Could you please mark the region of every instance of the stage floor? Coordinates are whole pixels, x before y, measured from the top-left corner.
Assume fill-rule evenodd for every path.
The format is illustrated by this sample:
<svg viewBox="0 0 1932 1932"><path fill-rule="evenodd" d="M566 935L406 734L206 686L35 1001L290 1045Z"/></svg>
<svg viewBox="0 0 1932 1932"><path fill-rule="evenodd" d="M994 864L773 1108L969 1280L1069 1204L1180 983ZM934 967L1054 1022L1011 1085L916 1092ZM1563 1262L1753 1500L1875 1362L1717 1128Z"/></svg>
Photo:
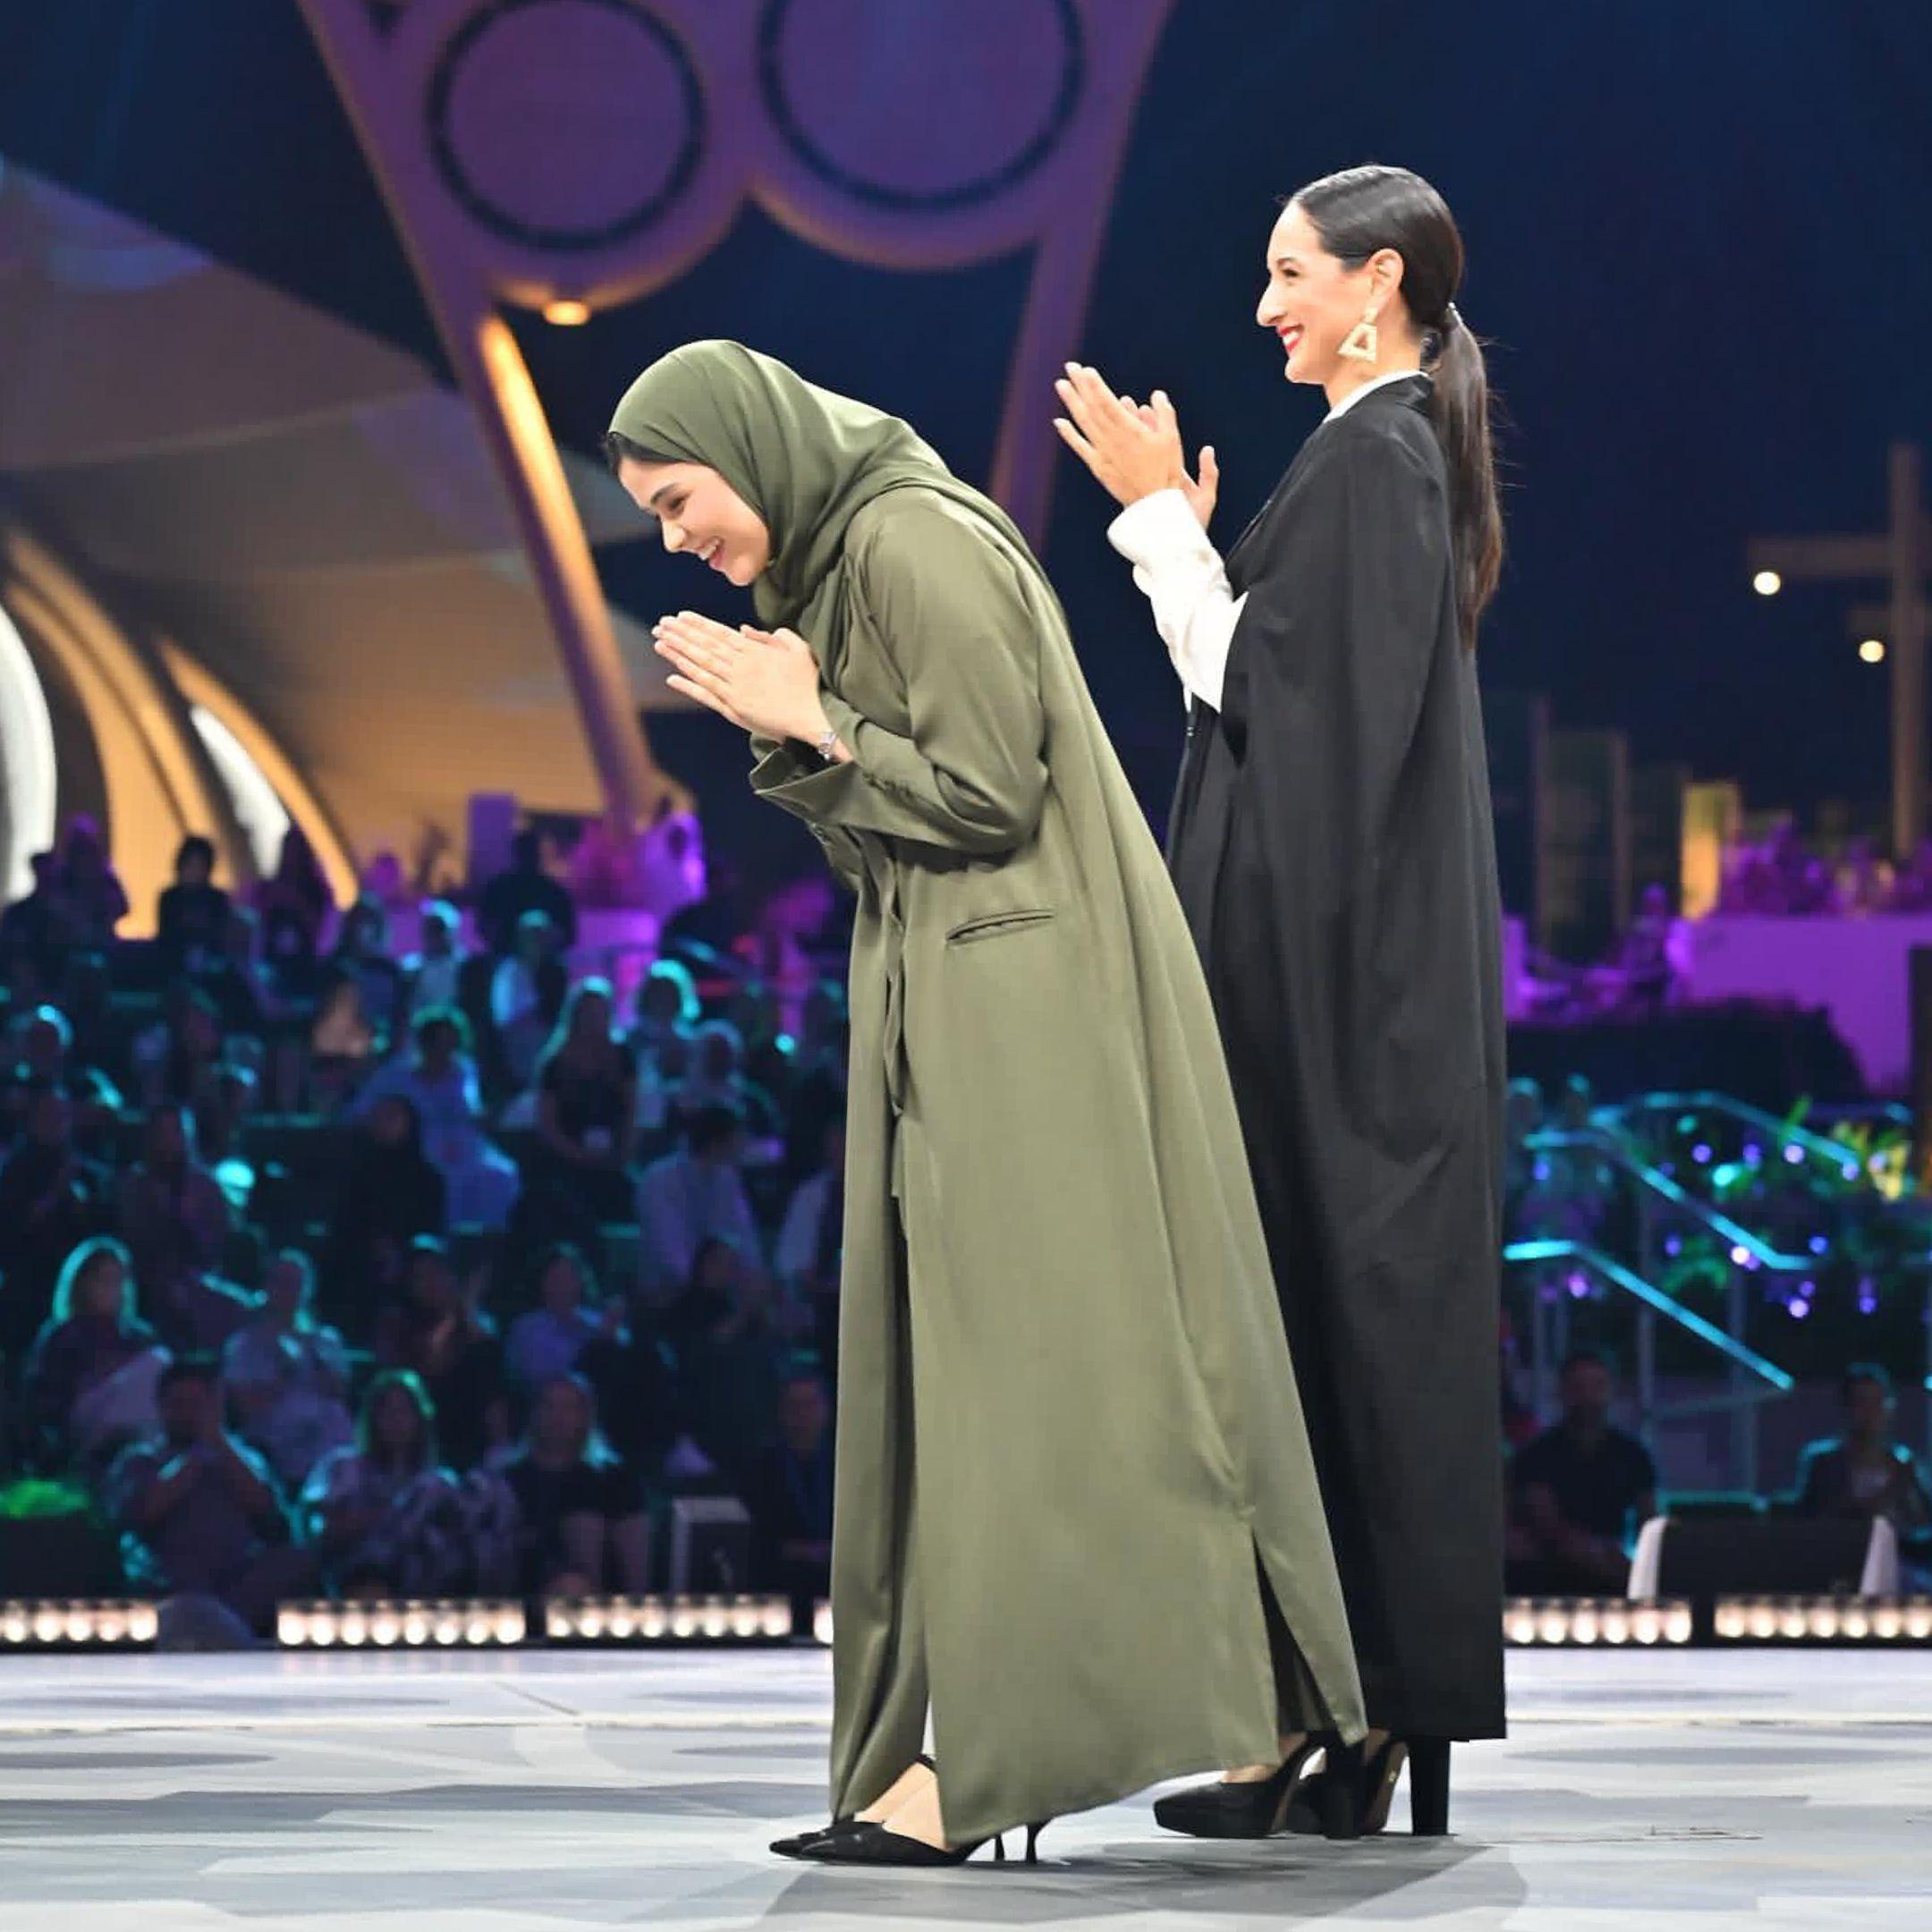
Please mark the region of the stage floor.
<svg viewBox="0 0 1932 1932"><path fill-rule="evenodd" d="M1511 1657L1512 1739L1459 1752L1455 1839L1213 1844L1174 1838L1154 1826L1145 1797L1058 1823L1045 1835L1042 1864L902 1874L840 1873L770 1857L767 1839L821 1817L830 1672L824 1652L530 1652L465 1655L0 1657L0 1928L5 1932L195 1932L212 1928L504 1932L597 1926L863 1928L1263 1928L1309 1919L1355 1927L1546 1928L1556 1932L1741 1926L1881 1932L1932 1927L1932 1652L1517 1653Z"/></svg>

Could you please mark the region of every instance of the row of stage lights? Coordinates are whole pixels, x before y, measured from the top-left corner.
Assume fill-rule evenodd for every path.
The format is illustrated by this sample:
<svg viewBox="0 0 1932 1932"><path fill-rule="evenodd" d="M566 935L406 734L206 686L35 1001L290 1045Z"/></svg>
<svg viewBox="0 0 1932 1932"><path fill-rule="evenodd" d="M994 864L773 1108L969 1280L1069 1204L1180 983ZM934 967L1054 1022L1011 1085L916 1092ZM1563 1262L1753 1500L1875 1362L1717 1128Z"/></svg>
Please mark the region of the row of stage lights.
<svg viewBox="0 0 1932 1932"><path fill-rule="evenodd" d="M1509 1599L1504 1610L1504 1635L1508 1645L1527 1648L1560 1648L1587 1646L1682 1646L1690 1643L1696 1629L1691 1604L1684 1600L1633 1600L1627 1598L1521 1598Z"/></svg>
<svg viewBox="0 0 1932 1932"><path fill-rule="evenodd" d="M553 1599L541 1606L540 1636L554 1644L774 1645L801 1639L828 1647L833 1639L830 1605L818 1602L809 1632L797 1631L789 1598L740 1595ZM520 1601L447 1600L284 1603L276 1618L278 1641L287 1649L459 1650L522 1646L533 1639L532 1620ZM1932 1644L1932 1597L1885 1599L1824 1596L1730 1596L1716 1599L1707 1633L1720 1643ZM1514 1648L1670 1648L1691 1645L1701 1634L1693 1606L1687 1599L1525 1598L1509 1599L1502 1615L1504 1640ZM157 1638L158 1614L151 1601L0 1601L0 1651L146 1648Z"/></svg>

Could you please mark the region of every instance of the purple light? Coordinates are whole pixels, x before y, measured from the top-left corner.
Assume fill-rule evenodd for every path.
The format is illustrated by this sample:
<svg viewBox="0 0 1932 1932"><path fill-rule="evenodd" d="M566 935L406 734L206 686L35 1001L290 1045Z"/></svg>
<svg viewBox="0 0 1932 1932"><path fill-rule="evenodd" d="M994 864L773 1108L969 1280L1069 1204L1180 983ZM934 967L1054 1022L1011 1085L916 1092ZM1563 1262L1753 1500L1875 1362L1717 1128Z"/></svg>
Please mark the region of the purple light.
<svg viewBox="0 0 1932 1932"><path fill-rule="evenodd" d="M1826 1252L1829 1245L1827 1238L1822 1235L1815 1235L1810 1238L1809 1244L1810 1251L1815 1254L1821 1255Z"/></svg>
<svg viewBox="0 0 1932 1932"><path fill-rule="evenodd" d="M1666 1238L1664 1245L1665 1255L1674 1258L1681 1254L1682 1248L1682 1241L1680 1236L1674 1234Z"/></svg>
<svg viewBox="0 0 1932 1932"><path fill-rule="evenodd" d="M1567 1285L1570 1295L1574 1299L1587 1298L1590 1292L1590 1284L1586 1275L1580 1271L1572 1271L1567 1278Z"/></svg>
<svg viewBox="0 0 1932 1932"><path fill-rule="evenodd" d="M1712 1159L1712 1148L1708 1144L1700 1142L1692 1150L1693 1160L1699 1164L1707 1164Z"/></svg>
<svg viewBox="0 0 1932 1932"><path fill-rule="evenodd" d="M1800 1165L1804 1161L1804 1150L1799 1144L1787 1144L1784 1150L1784 1157L1788 1164Z"/></svg>
<svg viewBox="0 0 1932 1932"><path fill-rule="evenodd" d="M1858 1309L1861 1315L1869 1316L1875 1313L1877 1308L1877 1298L1868 1286L1861 1284L1858 1297Z"/></svg>
<svg viewBox="0 0 1932 1932"><path fill-rule="evenodd" d="M1544 1182L1549 1179L1551 1172L1551 1163L1546 1158L1538 1158L1534 1165L1534 1179L1538 1182Z"/></svg>
<svg viewBox="0 0 1932 1932"><path fill-rule="evenodd" d="M1763 1157L1762 1147L1756 1143L1747 1143L1742 1151L1742 1158L1747 1165L1753 1166L1759 1165Z"/></svg>
<svg viewBox="0 0 1932 1932"><path fill-rule="evenodd" d="M1787 1312L1793 1318L1801 1319L1809 1316L1809 1307L1806 1301L1794 1296L1787 1301Z"/></svg>

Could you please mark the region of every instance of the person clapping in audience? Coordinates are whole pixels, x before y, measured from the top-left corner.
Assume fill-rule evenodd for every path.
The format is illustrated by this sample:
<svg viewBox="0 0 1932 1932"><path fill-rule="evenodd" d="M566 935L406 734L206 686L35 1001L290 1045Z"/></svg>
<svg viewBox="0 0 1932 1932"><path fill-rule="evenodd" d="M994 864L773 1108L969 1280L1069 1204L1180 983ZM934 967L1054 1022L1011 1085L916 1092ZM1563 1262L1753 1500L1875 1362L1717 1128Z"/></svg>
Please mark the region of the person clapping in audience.
<svg viewBox="0 0 1932 1932"><path fill-rule="evenodd" d="M223 1354L223 1378L233 1402L242 1435L265 1455L279 1480L298 1491L322 1456L348 1445L354 1428L345 1402L352 1370L341 1334L315 1318L311 1307L315 1274L307 1254L290 1248L275 1256L267 1271L255 1315L229 1338Z"/></svg>

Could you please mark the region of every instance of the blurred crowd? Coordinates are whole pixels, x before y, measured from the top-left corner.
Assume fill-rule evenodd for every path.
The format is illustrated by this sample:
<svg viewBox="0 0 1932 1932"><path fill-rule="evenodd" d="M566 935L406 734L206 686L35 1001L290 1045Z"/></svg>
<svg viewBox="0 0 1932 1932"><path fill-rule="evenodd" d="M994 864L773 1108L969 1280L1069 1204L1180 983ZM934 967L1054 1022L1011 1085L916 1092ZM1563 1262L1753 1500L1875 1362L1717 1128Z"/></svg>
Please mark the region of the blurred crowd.
<svg viewBox="0 0 1932 1932"><path fill-rule="evenodd" d="M146 940L117 936L131 908L95 827L82 819L34 864L34 885L0 919L0 1483L66 1484L111 1534L122 1585L191 1606L203 1626L245 1641L287 1597L762 1589L822 1595L828 1563L846 1037L836 912L828 882L792 881L748 909L727 889L684 899L623 997L580 943L580 897L530 830L467 907L441 898L411 909L411 946L393 943L391 894L369 891L339 910L308 843L292 830L275 873L243 897L216 886L212 844L187 839Z"/></svg>

